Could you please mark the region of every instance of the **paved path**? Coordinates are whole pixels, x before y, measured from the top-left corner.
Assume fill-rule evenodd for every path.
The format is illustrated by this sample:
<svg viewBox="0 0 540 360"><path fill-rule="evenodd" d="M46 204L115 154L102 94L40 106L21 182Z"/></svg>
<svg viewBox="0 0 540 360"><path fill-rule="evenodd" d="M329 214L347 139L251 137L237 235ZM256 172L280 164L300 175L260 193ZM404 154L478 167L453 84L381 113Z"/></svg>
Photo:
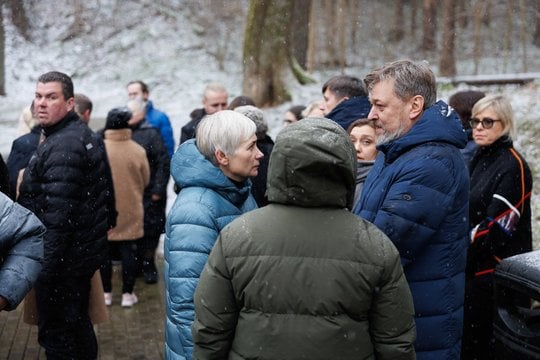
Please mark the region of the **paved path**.
<svg viewBox="0 0 540 360"><path fill-rule="evenodd" d="M110 321L95 326L99 349L99 360L124 360L163 359L164 337L164 285L162 277L163 260L158 259L160 278L158 284L146 285L141 277L136 280L135 290L140 302L132 308L121 308L120 303L121 299L120 268L115 265L113 279L113 304L109 308ZM9 312L4 311L0 312L0 360L11 360L46 359L44 352L37 342L37 327L23 323L23 308L22 303L16 310Z"/></svg>

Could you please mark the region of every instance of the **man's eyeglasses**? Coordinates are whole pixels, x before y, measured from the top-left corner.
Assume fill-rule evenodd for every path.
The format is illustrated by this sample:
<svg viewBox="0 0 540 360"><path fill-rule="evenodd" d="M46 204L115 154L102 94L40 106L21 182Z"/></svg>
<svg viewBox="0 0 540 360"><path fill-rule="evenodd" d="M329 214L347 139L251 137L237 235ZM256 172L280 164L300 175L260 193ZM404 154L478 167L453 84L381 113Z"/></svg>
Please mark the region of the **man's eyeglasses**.
<svg viewBox="0 0 540 360"><path fill-rule="evenodd" d="M488 117L481 119L475 118L471 118L470 120L470 124L473 129L475 128L481 123L483 128L485 129L489 129L493 127L494 123L495 122L500 121L502 121L498 119L494 119Z"/></svg>

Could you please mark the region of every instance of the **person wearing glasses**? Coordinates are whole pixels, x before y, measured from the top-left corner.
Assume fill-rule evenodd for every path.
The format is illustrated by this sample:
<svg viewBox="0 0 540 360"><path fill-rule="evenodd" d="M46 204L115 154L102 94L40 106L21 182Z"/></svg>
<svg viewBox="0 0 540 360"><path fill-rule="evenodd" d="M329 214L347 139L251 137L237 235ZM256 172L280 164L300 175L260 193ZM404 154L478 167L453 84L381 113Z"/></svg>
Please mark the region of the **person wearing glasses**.
<svg viewBox="0 0 540 360"><path fill-rule="evenodd" d="M492 275L495 267L501 259L521 253L531 251L532 245L530 196L532 187L532 175L526 161L513 147L512 136L514 132L513 111L510 103L504 96L492 95L481 99L474 105L470 122L474 140L479 147L470 164L470 200L469 217L471 232L466 271L466 281L462 359L493 359L493 310L494 300Z"/></svg>

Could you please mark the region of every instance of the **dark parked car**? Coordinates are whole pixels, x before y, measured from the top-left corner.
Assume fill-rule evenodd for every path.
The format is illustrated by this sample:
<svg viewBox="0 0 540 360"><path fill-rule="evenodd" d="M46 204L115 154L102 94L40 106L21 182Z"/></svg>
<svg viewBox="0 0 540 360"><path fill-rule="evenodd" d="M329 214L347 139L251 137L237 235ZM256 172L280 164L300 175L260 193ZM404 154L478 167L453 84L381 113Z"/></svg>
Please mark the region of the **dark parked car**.
<svg viewBox="0 0 540 360"><path fill-rule="evenodd" d="M499 359L540 359L540 251L533 251L504 259L497 267L494 274L495 307L494 334L496 342L496 353Z"/></svg>

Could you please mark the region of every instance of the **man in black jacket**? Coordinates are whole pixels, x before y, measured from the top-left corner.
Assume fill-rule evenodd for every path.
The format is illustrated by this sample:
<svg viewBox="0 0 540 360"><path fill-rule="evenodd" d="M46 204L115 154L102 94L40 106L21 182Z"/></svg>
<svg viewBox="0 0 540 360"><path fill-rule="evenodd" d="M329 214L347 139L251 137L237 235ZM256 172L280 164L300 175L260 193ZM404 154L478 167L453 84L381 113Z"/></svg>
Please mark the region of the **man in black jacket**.
<svg viewBox="0 0 540 360"><path fill-rule="evenodd" d="M132 139L145 149L150 167L150 183L146 188L143 196L144 212L144 236L137 241L137 258L138 266L137 273L142 271L146 284L152 284L158 282L158 275L155 263L155 253L160 237L164 230L167 193L167 186L170 174L170 160L165 146L161 136L157 129L152 127L145 119L146 109L144 102L139 99L132 99L127 104L133 115L129 122L132 133Z"/></svg>
<svg viewBox="0 0 540 360"><path fill-rule="evenodd" d="M47 358L97 359L97 341L88 313L90 279L104 259L107 243L106 236L109 224L107 201L107 178L104 149L98 138L80 119L74 110L74 96L72 79L65 74L53 71L40 76L37 83L34 102L35 111L42 129L42 138L36 151L32 156L24 173L20 189L20 203L35 213L47 228L44 240L44 256L43 269L35 286L38 315L38 342L44 347Z"/></svg>

